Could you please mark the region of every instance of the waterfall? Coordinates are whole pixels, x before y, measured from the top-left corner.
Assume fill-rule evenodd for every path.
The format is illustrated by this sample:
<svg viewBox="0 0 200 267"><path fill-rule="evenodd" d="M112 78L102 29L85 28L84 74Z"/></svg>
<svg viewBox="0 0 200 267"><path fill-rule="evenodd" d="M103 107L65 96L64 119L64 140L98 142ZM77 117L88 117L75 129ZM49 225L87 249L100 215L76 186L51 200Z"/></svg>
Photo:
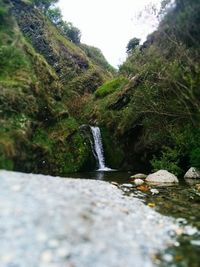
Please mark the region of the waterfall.
<svg viewBox="0 0 200 267"><path fill-rule="evenodd" d="M112 169L106 167L105 164L104 152L103 147L102 141L101 134L99 127L96 127L90 126L94 141L94 155L98 163L98 171L108 171Z"/></svg>

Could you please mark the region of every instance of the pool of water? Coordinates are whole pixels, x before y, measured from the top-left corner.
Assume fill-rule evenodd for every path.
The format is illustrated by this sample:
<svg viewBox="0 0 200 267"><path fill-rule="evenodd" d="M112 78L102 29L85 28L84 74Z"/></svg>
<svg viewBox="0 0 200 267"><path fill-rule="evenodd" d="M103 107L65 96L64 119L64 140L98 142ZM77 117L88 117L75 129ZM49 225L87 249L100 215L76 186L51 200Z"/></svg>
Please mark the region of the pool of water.
<svg viewBox="0 0 200 267"><path fill-rule="evenodd" d="M180 224L184 224L189 227L190 225L196 228L196 232L191 231L190 235L180 235L176 245L169 248L155 259L155 263L163 267L200 267L200 233L199 235L200 227L200 193L195 187L200 181L196 180L187 180L181 179L179 185L172 186L168 187L164 186L151 186L147 185L136 187L122 186L125 184L131 184L130 176L134 174L131 172L107 171L106 172L100 171L92 171L94 172L70 174L69 177L76 178L95 179L118 183L118 185L123 191L127 195L131 197L137 197L147 205L164 215L176 218ZM160 192L155 195L152 194L151 189L156 189Z"/></svg>
<svg viewBox="0 0 200 267"><path fill-rule="evenodd" d="M131 172L122 172L114 170L110 170L112 171L94 171L82 173L73 173L68 175L68 177L77 178L90 179L107 181L108 182L116 182L120 184L131 182L130 181Z"/></svg>

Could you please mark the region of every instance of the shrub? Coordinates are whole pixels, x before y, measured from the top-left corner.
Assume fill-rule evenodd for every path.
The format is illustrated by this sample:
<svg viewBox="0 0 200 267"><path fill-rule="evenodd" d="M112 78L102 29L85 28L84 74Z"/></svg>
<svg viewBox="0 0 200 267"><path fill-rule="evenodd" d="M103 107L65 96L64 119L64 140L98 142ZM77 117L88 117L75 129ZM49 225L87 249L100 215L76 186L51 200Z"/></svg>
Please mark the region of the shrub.
<svg viewBox="0 0 200 267"><path fill-rule="evenodd" d="M160 170L161 169L167 170L178 176L179 175L183 172L182 171L180 167L178 166L179 164L179 157L180 159L179 151L176 150L169 147L164 147L161 157L157 158L154 155L154 157L151 161L151 165L153 166L153 170L156 171Z"/></svg>

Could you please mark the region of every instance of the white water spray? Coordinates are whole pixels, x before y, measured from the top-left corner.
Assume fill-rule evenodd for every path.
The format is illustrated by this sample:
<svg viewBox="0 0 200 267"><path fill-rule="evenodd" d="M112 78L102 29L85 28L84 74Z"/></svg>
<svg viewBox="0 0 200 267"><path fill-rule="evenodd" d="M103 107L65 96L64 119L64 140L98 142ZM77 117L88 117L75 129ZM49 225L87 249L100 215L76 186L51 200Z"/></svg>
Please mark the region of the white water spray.
<svg viewBox="0 0 200 267"><path fill-rule="evenodd" d="M94 141L94 154L96 159L98 163L98 171L110 171L111 169L106 167L105 164L104 152L103 147L102 141L101 134L99 127L96 127L90 126Z"/></svg>

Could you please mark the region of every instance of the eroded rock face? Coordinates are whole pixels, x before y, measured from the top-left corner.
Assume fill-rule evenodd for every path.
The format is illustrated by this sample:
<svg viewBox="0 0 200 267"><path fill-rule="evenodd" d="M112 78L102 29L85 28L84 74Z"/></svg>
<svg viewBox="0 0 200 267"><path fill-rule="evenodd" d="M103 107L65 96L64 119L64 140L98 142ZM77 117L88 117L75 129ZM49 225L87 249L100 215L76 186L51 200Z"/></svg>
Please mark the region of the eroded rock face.
<svg viewBox="0 0 200 267"><path fill-rule="evenodd" d="M152 183L179 183L178 178L173 174L165 170L160 170L156 172L147 176L146 181Z"/></svg>
<svg viewBox="0 0 200 267"><path fill-rule="evenodd" d="M191 167L186 173L184 176L185 179L199 179L200 177L200 172L197 168Z"/></svg>
<svg viewBox="0 0 200 267"><path fill-rule="evenodd" d="M28 38L31 43L37 52L44 56L46 60L55 70L57 74L62 81L66 83L71 80L78 75L89 68L89 64L88 60L84 57L80 51L74 52L61 41L57 38L52 30L53 26L50 27L45 18L34 7L27 4L21 1L12 1L13 5L12 12L15 17L20 28L25 37Z"/></svg>

